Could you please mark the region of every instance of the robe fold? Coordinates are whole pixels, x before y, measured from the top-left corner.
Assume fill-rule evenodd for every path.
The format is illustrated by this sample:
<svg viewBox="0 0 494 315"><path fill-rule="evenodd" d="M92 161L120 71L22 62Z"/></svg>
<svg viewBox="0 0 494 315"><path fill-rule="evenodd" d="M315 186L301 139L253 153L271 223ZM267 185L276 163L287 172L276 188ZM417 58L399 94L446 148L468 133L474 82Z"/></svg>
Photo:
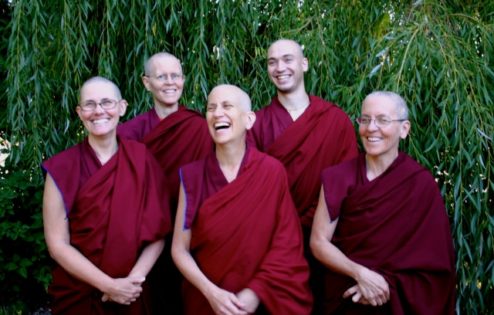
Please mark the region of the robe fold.
<svg viewBox="0 0 494 315"><path fill-rule="evenodd" d="M326 314L418 314L425 315L454 314L455 294L455 277L454 252L447 214L436 182L428 171L404 153L401 153L383 174L371 181L367 180L365 154L361 154L358 158L327 169L322 174L323 191L331 220L339 219L332 242L350 259L379 273L386 279L390 288L390 301L382 307L362 306L342 298L344 291L356 283L353 279L328 270L326 277Z"/></svg>
<svg viewBox="0 0 494 315"><path fill-rule="evenodd" d="M249 135L249 143L254 145L261 151L265 152L281 161L286 169L291 192L303 226L307 229L311 228L321 184L320 179L321 170L357 156L357 145L354 128L348 117L340 108L333 104L315 96L310 96L310 104L302 115L294 121L288 112L279 101L277 97L273 98L272 103L256 113L256 121Z"/></svg>
<svg viewBox="0 0 494 315"><path fill-rule="evenodd" d="M134 141L119 139L119 147L117 152L105 165L101 164L86 138L84 142L68 149L43 162L42 167L53 179L62 196L69 224L70 236L70 243L98 268L111 277L115 278L126 277L136 262L142 250L146 245L163 238L171 229L171 221L164 181L159 165L143 144ZM53 272L53 280L48 292L53 296L52 313L57 314L147 314L147 284L142 285L144 290L140 298L129 306L101 302L102 293L95 288L71 275L60 266L56 265Z"/></svg>
<svg viewBox="0 0 494 315"><path fill-rule="evenodd" d="M227 183L216 159L214 152L204 160L197 161L182 168L181 175L186 198L186 211L184 228L191 229L190 251L202 272L214 283L225 290L236 293L247 287L253 290L260 299L262 306L258 309L264 309L271 314L300 315L310 314L312 299L308 285L309 273L307 263L304 258L301 229L289 190L285 170L279 162L253 148L248 148L237 177L233 182ZM190 282L184 281L184 295L186 314L195 315L214 314L206 298Z"/></svg>
<svg viewBox="0 0 494 315"><path fill-rule="evenodd" d="M170 194L170 205L173 215L176 210L178 199L179 187L179 168L186 164L205 157L210 152L213 147L213 143L209 133L205 119L196 111L190 110L183 106L179 106L178 110L161 120L154 109L140 115L118 126L118 134L123 137L141 142L143 142L156 158L164 171L167 179L167 184Z"/></svg>
<svg viewBox="0 0 494 315"><path fill-rule="evenodd" d="M143 142L156 158L161 166L167 179L167 188L169 192L171 214L174 219L177 207L180 183L179 176L179 168L188 163L204 158L213 149L213 143L204 117L199 113L180 105L178 110L161 120L154 108L118 126L117 133L123 137ZM180 289L182 278L171 257L171 243L172 239L170 234L166 241L166 247L152 271L149 278L152 289L153 308L154 312L160 314L165 312L170 315L182 315Z"/></svg>

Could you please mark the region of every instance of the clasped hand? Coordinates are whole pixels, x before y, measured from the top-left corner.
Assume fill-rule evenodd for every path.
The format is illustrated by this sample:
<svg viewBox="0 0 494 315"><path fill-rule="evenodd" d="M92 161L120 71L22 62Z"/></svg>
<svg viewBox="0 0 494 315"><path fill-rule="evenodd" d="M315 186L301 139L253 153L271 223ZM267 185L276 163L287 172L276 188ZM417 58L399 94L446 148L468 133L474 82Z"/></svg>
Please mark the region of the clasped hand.
<svg viewBox="0 0 494 315"><path fill-rule="evenodd" d="M390 295L389 286L383 276L367 268L363 267L360 271L356 280L357 284L347 289L343 295L344 298L352 297L352 302L375 306L381 306L389 301Z"/></svg>
<svg viewBox="0 0 494 315"><path fill-rule="evenodd" d="M142 285L145 280L145 277L134 277L130 276L125 278L120 278L114 279L112 286L103 294L102 299L103 302L112 301L121 304L125 305L129 305L138 299L142 291Z"/></svg>
<svg viewBox="0 0 494 315"><path fill-rule="evenodd" d="M245 315L254 313L257 308L259 304L259 300L256 294L250 289L246 288L242 290L236 295L233 293L219 288L218 287L207 296L208 300L215 313L219 315Z"/></svg>

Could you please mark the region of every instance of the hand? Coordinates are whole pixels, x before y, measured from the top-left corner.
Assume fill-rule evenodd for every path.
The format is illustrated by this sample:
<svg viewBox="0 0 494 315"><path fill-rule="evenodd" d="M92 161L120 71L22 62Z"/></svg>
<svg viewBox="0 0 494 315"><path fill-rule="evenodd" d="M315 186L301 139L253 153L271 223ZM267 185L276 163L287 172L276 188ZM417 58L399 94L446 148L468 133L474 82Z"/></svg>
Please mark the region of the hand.
<svg viewBox="0 0 494 315"><path fill-rule="evenodd" d="M389 291L389 286L384 277L377 273L367 268L363 267L359 271L356 279L358 288L358 291L353 287L349 288L344 294L343 296L346 297L357 294L358 295L351 298L359 301L361 295L371 306L379 306L384 304L389 301L390 292Z"/></svg>
<svg viewBox="0 0 494 315"><path fill-rule="evenodd" d="M256 310L260 303L260 301L258 297L253 290L249 289L250 288L246 288L236 294L238 295L236 295L240 302L244 304L246 306L242 309L244 310L250 314L253 314Z"/></svg>
<svg viewBox="0 0 494 315"><path fill-rule="evenodd" d="M237 297L236 295L220 288L216 287L206 297L209 303L214 311L216 315L247 315L248 313L244 310L245 306Z"/></svg>
<svg viewBox="0 0 494 315"><path fill-rule="evenodd" d="M105 293L103 291L102 302L111 301L121 304L128 305L131 303L136 301L142 291L142 284L146 279L143 277L129 277L124 278L120 278L114 279L113 284Z"/></svg>

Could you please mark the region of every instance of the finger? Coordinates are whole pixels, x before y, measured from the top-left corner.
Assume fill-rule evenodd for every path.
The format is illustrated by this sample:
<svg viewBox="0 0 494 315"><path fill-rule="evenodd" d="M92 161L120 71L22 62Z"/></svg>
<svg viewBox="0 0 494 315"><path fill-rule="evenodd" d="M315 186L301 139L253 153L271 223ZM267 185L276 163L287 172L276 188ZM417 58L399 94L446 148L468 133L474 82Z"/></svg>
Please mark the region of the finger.
<svg viewBox="0 0 494 315"><path fill-rule="evenodd" d="M367 300L369 301L369 303L373 306L377 306L377 303L375 298L371 298Z"/></svg>
<svg viewBox="0 0 494 315"><path fill-rule="evenodd" d="M246 306L245 303L244 303L241 301L235 296L231 299L231 301L234 305L237 308L241 310L244 310Z"/></svg>
<svg viewBox="0 0 494 315"><path fill-rule="evenodd" d="M140 285L144 282L146 278L144 277L132 277L131 279L131 283L135 284Z"/></svg>
<svg viewBox="0 0 494 315"><path fill-rule="evenodd" d="M356 292L352 297L352 301L355 303L359 302L359 300L360 300L362 296L360 292Z"/></svg>
<svg viewBox="0 0 494 315"><path fill-rule="evenodd" d="M230 300L227 304L228 305L225 305L227 309L227 314L237 315L241 315L245 314L245 312L237 307L233 302L233 301Z"/></svg>
<svg viewBox="0 0 494 315"><path fill-rule="evenodd" d="M353 286L351 287L344 292L343 297L343 298L347 298L353 295L357 292L357 286Z"/></svg>

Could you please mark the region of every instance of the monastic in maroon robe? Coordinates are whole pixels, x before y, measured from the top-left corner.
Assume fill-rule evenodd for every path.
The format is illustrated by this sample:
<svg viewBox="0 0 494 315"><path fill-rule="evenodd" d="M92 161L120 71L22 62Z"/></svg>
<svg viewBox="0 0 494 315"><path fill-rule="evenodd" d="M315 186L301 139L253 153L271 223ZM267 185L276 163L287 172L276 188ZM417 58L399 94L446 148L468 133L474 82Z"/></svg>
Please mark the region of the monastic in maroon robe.
<svg viewBox="0 0 494 315"><path fill-rule="evenodd" d="M356 282L352 279L328 270L326 280L326 314L408 314L435 315L454 314L455 290L455 278L454 253L447 214L437 184L429 172L404 153L400 153L394 162L383 174L371 181L367 180L365 154L361 154L358 158L327 169L321 174L325 198L331 220L339 219L332 242L346 255L352 260L384 276L390 287L390 301L382 307L362 306L342 297L343 293Z"/></svg>
<svg viewBox="0 0 494 315"><path fill-rule="evenodd" d="M260 299L262 305L259 309L266 309L270 314L301 315L310 313L312 300L308 284L309 273L307 264L303 256L303 247L301 229L288 187L286 173L282 165L274 159L252 148L247 151L236 179L228 184L216 159L214 152L204 160L197 161L182 168L182 179L186 197L186 217L185 228L191 228L191 236L190 251L202 272L213 282L220 287L231 292L237 293L246 287L252 289ZM184 295L186 314L193 315L203 315L214 314L206 298L190 282L184 281Z"/></svg>
<svg viewBox="0 0 494 315"><path fill-rule="evenodd" d="M171 229L171 221L163 175L158 163L142 143L120 138L118 152L106 163L102 165L86 139L83 143L74 146L54 156L42 164L43 169L50 174L61 193L67 214L70 233L70 243L102 271L114 278L126 277L134 266L143 248L149 244L164 237ZM140 298L129 306L108 302L101 302L102 292L69 274L57 264L53 272L53 280L48 292L54 297L52 308L53 314L148 314L147 289L145 284Z"/></svg>
<svg viewBox="0 0 494 315"><path fill-rule="evenodd" d="M320 175L322 170L330 166L355 157L358 152L354 129L348 117L340 108L335 105L315 96L310 96L310 104L303 114L294 121L286 109L282 106L277 97L273 98L272 103L256 113L256 121L249 135L249 143L254 143L259 150L265 152L281 161L286 168L291 192L302 223L306 229L310 229L317 204L320 186Z"/></svg>
<svg viewBox="0 0 494 315"><path fill-rule="evenodd" d="M154 109L140 115L118 126L118 135L145 143L148 148L159 162L166 175L170 199L170 208L174 219L177 206L180 183L179 178L179 168L188 163L204 158L213 148L213 143L209 133L206 121L198 112L188 109L184 106L179 106L178 110L161 120ZM161 313L165 311L171 315L177 315L182 314L180 290L182 278L171 257L171 234L167 240L167 245L151 273L149 278L152 289L153 308L155 313Z"/></svg>
<svg viewBox="0 0 494 315"><path fill-rule="evenodd" d="M173 113L161 120L154 109L140 115L118 126L118 134L123 137L139 141L145 143L147 147L153 154L160 164L165 173L167 180L167 185L170 192L170 206L173 214L175 213L178 201L179 183L179 168L186 164L205 157L210 152L213 145L205 119L196 111L190 110L183 106L179 106L178 111Z"/></svg>

